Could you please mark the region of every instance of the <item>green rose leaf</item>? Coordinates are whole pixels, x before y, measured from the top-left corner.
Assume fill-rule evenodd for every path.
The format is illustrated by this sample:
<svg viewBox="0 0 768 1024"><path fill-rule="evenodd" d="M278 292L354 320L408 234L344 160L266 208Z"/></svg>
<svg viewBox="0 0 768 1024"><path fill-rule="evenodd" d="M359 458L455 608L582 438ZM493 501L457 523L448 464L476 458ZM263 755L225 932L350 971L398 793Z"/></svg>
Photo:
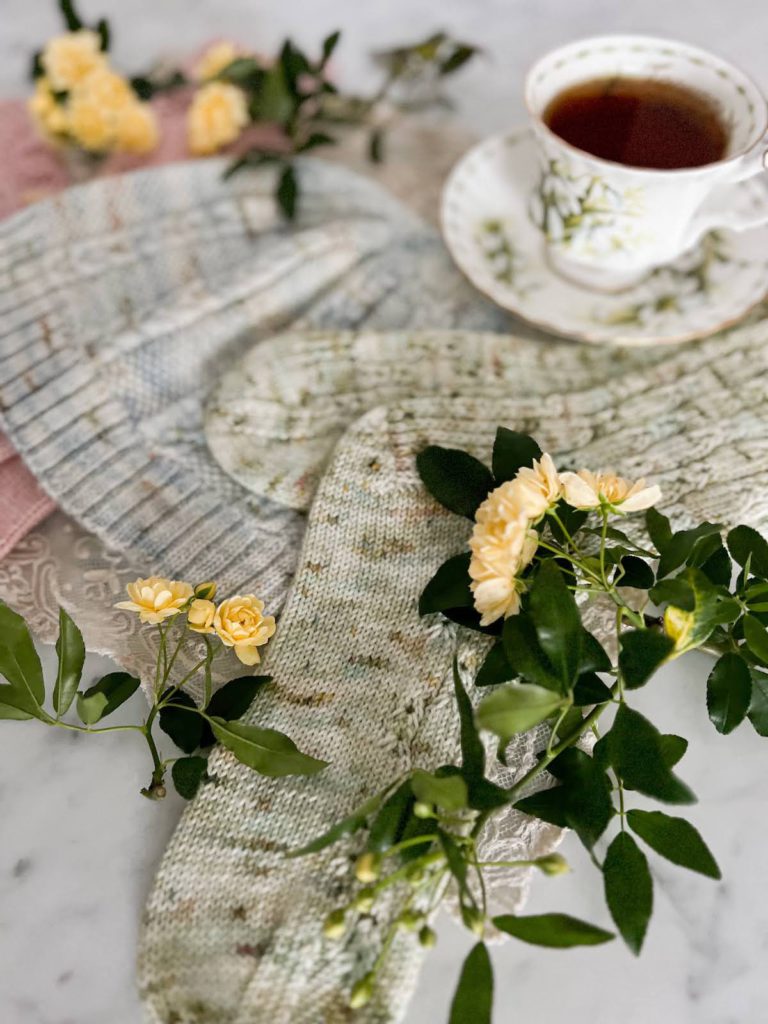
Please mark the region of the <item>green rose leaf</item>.
<svg viewBox="0 0 768 1024"><path fill-rule="evenodd" d="M171 774L175 789L181 797L190 801L196 794L206 774L208 762L206 758L198 756L188 756L176 760L172 765Z"/></svg>
<svg viewBox="0 0 768 1024"><path fill-rule="evenodd" d="M626 555L621 558L620 564L624 574L617 581L618 586L649 590L654 586L655 578L652 568L643 559L633 555Z"/></svg>
<svg viewBox="0 0 768 1024"><path fill-rule="evenodd" d="M528 435L499 426L496 433L493 449L492 462L492 471L497 485L514 479L522 467L532 467L534 461L540 458L542 454L541 449L534 439Z"/></svg>
<svg viewBox="0 0 768 1024"><path fill-rule="evenodd" d="M717 544L714 550L701 564L701 570L708 579L717 586L727 587L731 584L732 566L731 558L721 540L717 537Z"/></svg>
<svg viewBox="0 0 768 1024"><path fill-rule="evenodd" d="M628 832L619 832L608 848L603 867L605 894L610 913L625 942L632 952L638 955L642 947L653 906L653 884L646 858Z"/></svg>
<svg viewBox="0 0 768 1024"><path fill-rule="evenodd" d="M18 699L18 692L14 691L12 687L4 684L0 686L0 719L11 720L29 720L36 716L10 703L6 703L4 698L7 695L10 700Z"/></svg>
<svg viewBox="0 0 768 1024"><path fill-rule="evenodd" d="M410 816L414 801L410 784L410 780L406 780L385 800L371 826L367 843L367 850L375 852L383 852L400 840L403 831Z"/></svg>
<svg viewBox="0 0 768 1024"><path fill-rule="evenodd" d="M296 212L298 193L298 183L293 166L289 164L283 168L279 178L276 193L277 202L284 216L289 220L293 220Z"/></svg>
<svg viewBox="0 0 768 1024"><path fill-rule="evenodd" d="M322 56L320 64L320 69L322 70L332 55L339 41L341 34L340 30L336 30L330 34L323 40L322 49Z"/></svg>
<svg viewBox="0 0 768 1024"><path fill-rule="evenodd" d="M0 699L4 704L33 717L42 717L41 706L45 697L43 674L39 657L24 619L0 600L0 673L8 682L8 687L0 686Z"/></svg>
<svg viewBox="0 0 768 1024"><path fill-rule="evenodd" d="M85 658L85 647L82 635L79 629L64 609L59 608L59 635L55 647L58 658L58 666L57 677L53 692L53 705L57 715L61 716L68 710L75 696L81 679Z"/></svg>
<svg viewBox="0 0 768 1024"><path fill-rule="evenodd" d="M744 635L747 646L752 654L760 661L768 665L768 632L759 620L753 615L746 615L743 620Z"/></svg>
<svg viewBox="0 0 768 1024"><path fill-rule="evenodd" d="M645 523L646 521L646 529L651 541L660 555L672 539L673 535L669 519L654 508L649 508L646 512Z"/></svg>
<svg viewBox="0 0 768 1024"><path fill-rule="evenodd" d="M261 774L270 777L279 777L289 775L312 775L327 767L328 762L323 761L302 753L291 739L278 731L235 722L228 722L221 718L210 718L215 738L242 762Z"/></svg>
<svg viewBox="0 0 768 1024"><path fill-rule="evenodd" d="M578 668L579 675L597 672L609 672L612 667L611 659L595 636L583 628L580 635L580 652Z"/></svg>
<svg viewBox="0 0 768 1024"><path fill-rule="evenodd" d="M679 577L660 581L650 590L649 595L655 605L671 604L685 611L693 611L695 606L695 597L692 587L683 579Z"/></svg>
<svg viewBox="0 0 768 1024"><path fill-rule="evenodd" d="M549 765L549 770L560 782L559 786L533 794L515 803L516 809L561 827L573 828L586 848L591 849L603 833L615 813L611 795L611 783L603 768L596 760L577 748L571 747L566 750Z"/></svg>
<svg viewBox="0 0 768 1024"><path fill-rule="evenodd" d="M470 778L483 778L485 769L485 752L483 744L476 727L471 703L464 689L458 667L458 662L454 658L453 667L453 675L454 693L458 709L460 721L460 735L463 772Z"/></svg>
<svg viewBox="0 0 768 1024"><path fill-rule="evenodd" d="M492 1024L493 988L493 975L491 962L485 943L479 942L472 948L463 965L458 984L451 1004L449 1024Z"/></svg>
<svg viewBox="0 0 768 1024"><path fill-rule="evenodd" d="M169 703L161 709L159 716L159 726L184 753L190 754L198 748L202 743L205 720L198 714L191 713L197 711L197 704L190 695L182 691L178 691L172 697Z"/></svg>
<svg viewBox="0 0 768 1024"><path fill-rule="evenodd" d="M627 812L627 822L630 828L656 852L673 863L715 879L721 879L721 872L714 858L698 832L686 819L669 816L659 811L645 811L633 809Z"/></svg>
<svg viewBox="0 0 768 1024"><path fill-rule="evenodd" d="M445 76L453 73L465 65L479 50L475 47L464 44L456 44L454 48L447 58L442 61L439 66L441 75Z"/></svg>
<svg viewBox="0 0 768 1024"><path fill-rule="evenodd" d="M469 806L475 810L483 811L488 810L493 810L506 805L511 801L507 790L484 778L472 778L467 780Z"/></svg>
<svg viewBox="0 0 768 1024"><path fill-rule="evenodd" d="M224 684L212 695L205 712L211 717L220 717L227 721L239 720L249 709L258 691L271 681L271 676L244 676L233 679ZM216 739L208 722L201 718L203 728L199 746L207 747L213 744Z"/></svg>
<svg viewBox="0 0 768 1024"><path fill-rule="evenodd" d="M466 808L468 796L467 785L463 778L458 775L440 777L416 768L411 778L411 786L416 799L425 803L436 805L446 811L457 811Z"/></svg>
<svg viewBox="0 0 768 1024"><path fill-rule="evenodd" d="M419 599L419 615L425 615L457 608L473 608L473 598L470 588L469 566L471 557L470 552L465 552L449 559L443 563L426 586Z"/></svg>
<svg viewBox="0 0 768 1024"><path fill-rule="evenodd" d="M674 533L672 538L661 553L657 574L657 578L661 579L688 562L698 542L712 534L719 534L722 529L722 525L705 522L694 528Z"/></svg>
<svg viewBox="0 0 768 1024"><path fill-rule="evenodd" d="M479 670L475 680L475 686L481 688L487 686L496 685L513 680L516 676L516 672L510 663L505 652L503 641L498 641L490 649Z"/></svg>
<svg viewBox="0 0 768 1024"><path fill-rule="evenodd" d="M84 725L91 725L96 723L113 712L130 698L140 686L140 680L124 672L114 672L104 676L83 693L77 693L77 713Z"/></svg>
<svg viewBox="0 0 768 1024"><path fill-rule="evenodd" d="M626 687L632 689L642 687L672 652L675 646L674 640L665 634L646 629L638 629L622 633L620 638L621 648L619 656L619 665Z"/></svg>
<svg viewBox="0 0 768 1024"><path fill-rule="evenodd" d="M71 32L76 32L86 27L77 12L73 0L59 0L59 8L68 31Z"/></svg>
<svg viewBox="0 0 768 1024"><path fill-rule="evenodd" d="M530 594L530 614L541 647L559 679L564 693L569 690L576 676L579 662L583 629L580 614L573 595L569 589L557 564L551 559L544 562L537 573Z"/></svg>
<svg viewBox="0 0 768 1024"><path fill-rule="evenodd" d="M228 721L232 721L240 719L250 707L258 691L272 680L270 676L255 676L251 675L234 678L219 688L212 696L207 710L211 717L220 717Z"/></svg>
<svg viewBox="0 0 768 1024"><path fill-rule="evenodd" d="M478 507L495 487L493 476L485 465L464 451L436 446L428 446L419 453L416 459L417 469L428 492L444 507L473 521Z"/></svg>
<svg viewBox="0 0 768 1024"><path fill-rule="evenodd" d="M742 657L734 652L727 652L719 658L708 678L707 685L707 707L710 719L721 734L727 734L733 731L744 719L749 709L752 696L752 679L749 667Z"/></svg>
<svg viewBox="0 0 768 1024"><path fill-rule="evenodd" d="M539 643L537 633L532 621L524 612L506 619L503 625L502 636L505 654L516 676L518 675L541 687L562 693L562 683Z"/></svg>
<svg viewBox="0 0 768 1024"><path fill-rule="evenodd" d="M286 857L293 858L317 852L333 844L343 837L355 833L366 825L369 817L378 809L382 802L383 794L377 794L367 800L344 819L334 825L327 831L301 848L288 853Z"/></svg>
<svg viewBox="0 0 768 1024"><path fill-rule="evenodd" d="M764 579L768 579L768 542L754 529L745 525L735 527L729 532L726 539L729 550L733 559L743 568L749 559L751 571Z"/></svg>
<svg viewBox="0 0 768 1024"><path fill-rule="evenodd" d="M520 916L503 915L493 918L493 924L502 932L531 944L553 948L566 948L602 944L615 938L614 934L589 923L566 914L558 913Z"/></svg>
<svg viewBox="0 0 768 1024"><path fill-rule="evenodd" d="M696 802L694 794L670 769L665 759L659 732L645 717L625 704L621 704L611 729L606 735L606 746L610 762L627 786L644 794L669 803L683 804Z"/></svg>
<svg viewBox="0 0 768 1024"><path fill-rule="evenodd" d="M552 691L533 684L510 683L487 696L478 707L476 714L476 722L479 727L489 730L505 742L513 736L527 731L545 720L564 705L564 699Z"/></svg>
<svg viewBox="0 0 768 1024"><path fill-rule="evenodd" d="M579 707L602 704L613 699L613 695L609 687L593 672L589 672L580 676L576 682L573 693L574 704Z"/></svg>
<svg viewBox="0 0 768 1024"><path fill-rule="evenodd" d="M662 756L666 765L671 768L679 762L687 751L688 745L688 741L684 738L674 734L660 734L659 741Z"/></svg>
<svg viewBox="0 0 768 1024"><path fill-rule="evenodd" d="M751 673L752 681L752 691L748 717L754 729L760 736L768 736L768 675L754 668Z"/></svg>

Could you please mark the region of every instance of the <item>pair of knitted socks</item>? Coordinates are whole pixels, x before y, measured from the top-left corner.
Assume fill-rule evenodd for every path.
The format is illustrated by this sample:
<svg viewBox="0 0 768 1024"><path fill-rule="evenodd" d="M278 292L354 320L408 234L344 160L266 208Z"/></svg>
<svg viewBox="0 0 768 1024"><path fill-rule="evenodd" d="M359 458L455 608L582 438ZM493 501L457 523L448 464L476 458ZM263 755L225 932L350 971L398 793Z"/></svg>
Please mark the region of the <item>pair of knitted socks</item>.
<svg viewBox="0 0 768 1024"><path fill-rule="evenodd" d="M305 396L302 407L241 394L246 421L226 420L217 436L215 411L207 428L216 456L234 474L247 449L241 433L261 422L263 453L271 441L297 456L277 485L269 460L250 468L246 484L256 491L278 486L300 506L307 503L306 473L317 478L344 420L382 397L395 404L368 412L345 432L320 483L312 509L296 579L265 667L275 680L246 719L285 729L305 751L332 762L324 773L311 779L268 780L255 775L221 749L212 755L209 782L191 804L166 854L147 911L140 961L140 983L151 1021L164 1024L337 1024L354 1020L382 1024L399 1019L416 976L420 957L411 936L398 938L374 1002L353 1014L346 1005L350 984L372 964L387 921L379 915L338 945L323 939L320 924L326 912L344 901L356 846L353 839L307 859L285 861L284 854L320 833L395 776L417 765L430 768L453 757L458 740L450 688L450 664L457 641L452 631L424 627L415 610L419 593L440 561L462 548L470 526L440 510L423 491L414 468L414 454L428 442L465 448L486 459L498 423L531 431L563 460L597 466L609 462L625 473L659 477L674 516L767 522L768 451L756 390L765 389L767 356L755 345L748 361L739 347L722 338L719 351L703 346L631 375L618 372L604 387L589 387L589 379L562 381L569 394L557 394L554 365L536 380L534 349L511 339L464 335L435 336L393 335L382 376L405 382L384 395L357 386L353 377L326 383L310 353L375 345L372 335L317 336L254 350L264 381L279 377L278 365L304 360L291 386ZM537 855L555 838L516 814L505 823L509 858ZM416 352L445 376L427 380L425 390L454 392L446 397L397 399L419 388ZM537 737L529 736L510 753L512 775L533 761ZM459 655L470 668L479 650L463 638ZM476 378L455 368L473 357L481 365ZM514 381L517 355L526 355L533 365ZM484 373L485 357L504 361L502 373ZM223 427L241 432L236 459ZM525 880L511 879L512 901L523 892ZM324 403L326 419L315 415Z"/></svg>

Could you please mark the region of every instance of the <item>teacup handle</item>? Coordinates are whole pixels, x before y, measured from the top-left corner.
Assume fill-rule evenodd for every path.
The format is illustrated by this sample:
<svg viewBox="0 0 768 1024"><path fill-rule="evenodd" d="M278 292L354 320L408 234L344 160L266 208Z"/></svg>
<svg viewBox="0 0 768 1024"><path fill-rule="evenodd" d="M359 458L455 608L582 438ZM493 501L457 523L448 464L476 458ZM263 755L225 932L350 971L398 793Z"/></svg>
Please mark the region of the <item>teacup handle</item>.
<svg viewBox="0 0 768 1024"><path fill-rule="evenodd" d="M686 247L691 246L706 232L718 228L722 228L740 231L760 226L768 221L768 203L762 204L758 208L743 201L743 193L734 187L738 183L765 172L768 168L768 151L765 140L744 157L730 181L717 187L713 190L693 217L687 233Z"/></svg>

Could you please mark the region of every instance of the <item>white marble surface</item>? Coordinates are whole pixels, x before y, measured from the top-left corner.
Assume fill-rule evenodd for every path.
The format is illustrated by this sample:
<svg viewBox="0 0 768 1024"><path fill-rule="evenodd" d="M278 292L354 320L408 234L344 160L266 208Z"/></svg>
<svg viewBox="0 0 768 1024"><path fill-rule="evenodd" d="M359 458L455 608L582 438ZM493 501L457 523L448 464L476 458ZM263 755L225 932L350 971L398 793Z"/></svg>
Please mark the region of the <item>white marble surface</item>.
<svg viewBox="0 0 768 1024"><path fill-rule="evenodd" d="M146 774L145 753L130 734L83 738L25 723L3 723L0 771L0 1024L139 1024L141 1014L133 987L133 963L138 920L154 867L178 816L180 802L171 796L164 805L150 804L137 794ZM720 861L725 880L720 885L661 863L656 871L656 911L643 956L635 961L619 944L586 951L551 952L511 943L494 950L498 994L495 1024L554 1024L566 1017L575 1024L761 1024L768 1019L768 982L764 968L768 938L768 896L764 881L768 841L768 794L762 780L768 766L768 744L744 725L731 738L718 737L706 719L703 690L704 658L690 667L673 666L636 702L663 727L687 735L693 745L680 770L702 801L691 813ZM455 81L454 92L460 116L480 134L513 124L522 116L520 85L525 66L544 49L580 35L621 30L672 35L712 48L741 65L766 86L765 35L768 20L762 0L647 1L641 6L598 0L404 0L363 4L350 0L260 0L131 0L80 0L88 17L106 13L114 19L117 59L132 70L146 64L158 51L185 52L212 35L231 35L268 50L288 31L308 45L341 24L347 37L337 59L339 75L351 84L364 84L369 74L365 51L443 26L485 47L488 56ZM20 92L29 52L58 26L49 0L3 0L0 9L0 94ZM443 1023L460 960L469 944L454 924L445 921L412 1006L407 1024ZM606 924L599 877L571 836L562 848L576 869L573 876L536 882L530 910L562 909ZM92 657L86 671L95 677L106 669L103 660ZM129 704L122 713L126 719L140 709Z"/></svg>

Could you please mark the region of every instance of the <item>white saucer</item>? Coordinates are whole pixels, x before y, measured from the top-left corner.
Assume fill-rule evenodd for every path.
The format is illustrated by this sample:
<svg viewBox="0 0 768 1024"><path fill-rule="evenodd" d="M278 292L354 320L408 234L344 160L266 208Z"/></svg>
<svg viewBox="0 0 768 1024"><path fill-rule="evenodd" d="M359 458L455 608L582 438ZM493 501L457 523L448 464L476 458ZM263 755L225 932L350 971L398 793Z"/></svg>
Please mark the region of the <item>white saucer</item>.
<svg viewBox="0 0 768 1024"><path fill-rule="evenodd" d="M734 324L763 299L768 291L768 190L762 182L752 178L737 187L748 190L751 203L765 208L767 224L743 232L719 231L708 234L689 252L673 263L652 271L643 281L614 295L592 292L559 276L547 262L542 236L528 215L528 200L540 172L530 128L490 138L470 150L453 169L444 187L441 212L443 235L454 260L471 282L494 302L541 329L585 342L624 345L674 343L700 338Z"/></svg>

